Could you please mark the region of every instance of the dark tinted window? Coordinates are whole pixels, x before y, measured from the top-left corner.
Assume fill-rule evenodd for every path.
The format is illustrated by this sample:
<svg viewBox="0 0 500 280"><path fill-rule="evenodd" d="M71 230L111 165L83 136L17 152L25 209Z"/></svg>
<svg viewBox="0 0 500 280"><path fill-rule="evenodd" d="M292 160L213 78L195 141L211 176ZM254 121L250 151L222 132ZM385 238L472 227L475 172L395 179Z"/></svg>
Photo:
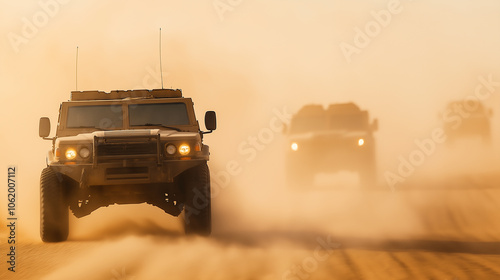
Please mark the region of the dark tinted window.
<svg viewBox="0 0 500 280"><path fill-rule="evenodd" d="M319 116L315 116L299 117L295 118L292 120L291 129L291 133L305 133L314 131L318 131L325 130L326 128L326 121L325 117L323 115Z"/></svg>
<svg viewBox="0 0 500 280"><path fill-rule="evenodd" d="M189 125L189 119L185 103L162 103L160 104L137 104L129 106L129 112L130 126L159 125L169 126L182 125Z"/></svg>
<svg viewBox="0 0 500 280"><path fill-rule="evenodd" d="M335 115L330 118L329 129L336 130L363 130L368 129L368 115L366 114L360 113L358 114Z"/></svg>
<svg viewBox="0 0 500 280"><path fill-rule="evenodd" d="M121 128L123 124L123 116L122 109L121 105L94 105L90 106L72 106L68 108L67 121L67 128L99 128L103 129L114 128Z"/></svg>

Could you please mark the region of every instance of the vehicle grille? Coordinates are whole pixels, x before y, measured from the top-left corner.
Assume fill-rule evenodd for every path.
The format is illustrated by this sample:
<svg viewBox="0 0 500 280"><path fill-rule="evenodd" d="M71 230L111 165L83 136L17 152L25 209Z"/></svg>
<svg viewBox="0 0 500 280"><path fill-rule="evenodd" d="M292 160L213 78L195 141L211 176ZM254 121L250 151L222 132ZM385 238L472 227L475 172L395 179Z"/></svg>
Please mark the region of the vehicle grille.
<svg viewBox="0 0 500 280"><path fill-rule="evenodd" d="M96 151L98 156L111 156L128 155L132 156L135 155L156 154L157 150L157 142L152 143L109 143L98 145Z"/></svg>
<svg viewBox="0 0 500 280"><path fill-rule="evenodd" d="M94 162L95 164L99 163L117 161L125 160L144 159L160 161L159 143L159 138L158 134L153 136L141 136L119 137L94 137L94 143L95 153Z"/></svg>

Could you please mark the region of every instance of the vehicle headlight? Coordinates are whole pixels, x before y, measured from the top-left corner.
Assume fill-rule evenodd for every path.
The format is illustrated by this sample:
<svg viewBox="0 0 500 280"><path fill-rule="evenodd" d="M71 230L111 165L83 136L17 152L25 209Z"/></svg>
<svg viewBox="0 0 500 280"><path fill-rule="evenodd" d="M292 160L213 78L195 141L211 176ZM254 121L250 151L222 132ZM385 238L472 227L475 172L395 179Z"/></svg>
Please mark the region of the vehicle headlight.
<svg viewBox="0 0 500 280"><path fill-rule="evenodd" d="M365 140L362 138L361 137L358 141L358 146L363 146L365 144Z"/></svg>
<svg viewBox="0 0 500 280"><path fill-rule="evenodd" d="M77 155L76 150L72 148L68 148L65 153L65 155L66 159L71 160L75 159Z"/></svg>
<svg viewBox="0 0 500 280"><path fill-rule="evenodd" d="M298 144L294 142L291 144L291 148L293 151L297 151L298 149Z"/></svg>
<svg viewBox="0 0 500 280"><path fill-rule="evenodd" d="M84 147L80 149L79 153L80 157L85 159L89 157L90 155L90 150L86 147Z"/></svg>
<svg viewBox="0 0 500 280"><path fill-rule="evenodd" d="M167 144L165 149L166 149L167 154L171 155L175 154L177 149L176 149L175 145L171 144Z"/></svg>
<svg viewBox="0 0 500 280"><path fill-rule="evenodd" d="M190 146L186 144L183 144L179 146L179 153L182 155L188 155L190 152Z"/></svg>

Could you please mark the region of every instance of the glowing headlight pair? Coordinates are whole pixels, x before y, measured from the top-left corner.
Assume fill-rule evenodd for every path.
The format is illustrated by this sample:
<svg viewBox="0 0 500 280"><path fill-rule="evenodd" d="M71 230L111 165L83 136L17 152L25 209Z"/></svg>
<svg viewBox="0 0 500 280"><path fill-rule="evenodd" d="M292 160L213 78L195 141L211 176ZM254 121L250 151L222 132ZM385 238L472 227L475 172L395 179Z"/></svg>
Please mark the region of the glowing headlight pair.
<svg viewBox="0 0 500 280"><path fill-rule="evenodd" d="M177 151L178 150L179 153L184 156L189 154L191 149L190 150L190 146L187 144L181 144L177 150L176 146L172 144L167 144L165 149L166 149L167 154L172 155L174 155Z"/></svg>
<svg viewBox="0 0 500 280"><path fill-rule="evenodd" d="M65 153L65 155L66 159L70 160L74 160L77 156L77 153L75 149L73 148L68 148ZM84 147L80 149L79 154L81 158L88 158L90 155L90 150L86 147Z"/></svg>
<svg viewBox="0 0 500 280"><path fill-rule="evenodd" d="M300 148L299 147L298 143L294 142L291 145L291 146L292 151L296 151ZM363 138L359 138L361 139L358 139L358 146L360 146L360 147L364 145L365 144L365 140Z"/></svg>

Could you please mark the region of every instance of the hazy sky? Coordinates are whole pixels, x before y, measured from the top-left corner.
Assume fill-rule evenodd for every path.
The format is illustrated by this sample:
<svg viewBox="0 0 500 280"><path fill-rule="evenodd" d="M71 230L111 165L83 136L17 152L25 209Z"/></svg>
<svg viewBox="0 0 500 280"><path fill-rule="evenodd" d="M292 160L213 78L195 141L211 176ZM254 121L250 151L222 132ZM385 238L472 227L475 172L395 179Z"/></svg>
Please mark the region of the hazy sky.
<svg viewBox="0 0 500 280"><path fill-rule="evenodd" d="M286 0L246 1L242 0L178 1L116 1L42 0L38 1L0 1L1 26L0 79L2 129L2 149L13 150L20 145L24 146L23 160L40 158L40 149L48 144L36 138L38 116L48 116L55 122L59 102L69 98L69 92L75 89L75 53L79 46L78 90L96 89L104 90L159 87L159 28L164 29L162 42L164 83L166 87L182 88L186 95L194 97L199 114L210 108L218 110L221 122L230 128L246 123L249 129L258 129L269 117L273 108L288 106L292 112L307 103L328 104L334 102L355 101L381 119L381 127L405 128L401 119L421 124L435 121L437 112L452 98L457 99L473 92L478 76L491 74L500 81L500 2L494 0L454 1L403 0L399 1L316 1ZM17 153L13 158L9 155L3 159L11 163L21 162ZM239 101L237 107L225 101ZM497 104L500 99L493 97L490 102ZM397 123L392 116L402 116ZM17 137L5 137L15 132Z"/></svg>

